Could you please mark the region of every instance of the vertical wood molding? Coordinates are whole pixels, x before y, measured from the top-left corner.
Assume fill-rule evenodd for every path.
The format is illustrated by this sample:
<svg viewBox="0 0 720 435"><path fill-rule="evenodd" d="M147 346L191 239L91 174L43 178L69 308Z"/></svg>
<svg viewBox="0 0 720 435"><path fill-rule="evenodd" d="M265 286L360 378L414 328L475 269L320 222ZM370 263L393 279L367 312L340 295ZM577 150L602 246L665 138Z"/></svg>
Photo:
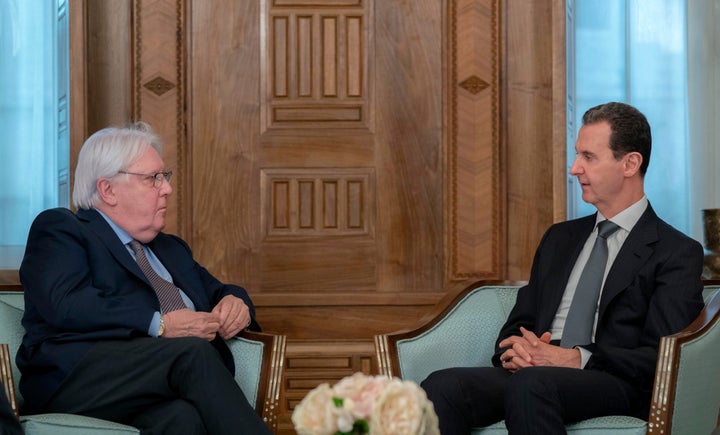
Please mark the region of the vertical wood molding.
<svg viewBox="0 0 720 435"><path fill-rule="evenodd" d="M185 157L188 153L187 147L185 111L184 112L186 83L185 64L186 47L185 28L185 20L186 9L184 0L134 0L132 34L133 60L132 83L133 91L132 109L133 119L147 122L164 141L163 157L166 167L174 171L173 186L174 190L168 201L169 212L167 216L166 232L177 234L186 239L190 236L189 225L185 210L189 195L187 182L188 168Z"/></svg>
<svg viewBox="0 0 720 435"><path fill-rule="evenodd" d="M551 43L553 48L552 63L552 93L553 109L552 121L553 125L552 134L552 147L553 161L552 165L553 185L553 222L564 221L567 217L567 182L568 176L567 153L567 72L566 35L567 12L565 0L552 0L552 39Z"/></svg>
<svg viewBox="0 0 720 435"><path fill-rule="evenodd" d="M70 22L69 30L70 72L70 189L71 195L74 184L74 170L77 164L77 156L88 133L87 128L87 107L86 103L87 89L86 66L87 59L86 14L86 0L70 0L69 4Z"/></svg>
<svg viewBox="0 0 720 435"><path fill-rule="evenodd" d="M504 273L505 253L504 196L505 189L501 169L501 142L500 125L501 111L500 0L449 0L447 4L447 39L446 118L447 204L446 209L447 283L501 277Z"/></svg>

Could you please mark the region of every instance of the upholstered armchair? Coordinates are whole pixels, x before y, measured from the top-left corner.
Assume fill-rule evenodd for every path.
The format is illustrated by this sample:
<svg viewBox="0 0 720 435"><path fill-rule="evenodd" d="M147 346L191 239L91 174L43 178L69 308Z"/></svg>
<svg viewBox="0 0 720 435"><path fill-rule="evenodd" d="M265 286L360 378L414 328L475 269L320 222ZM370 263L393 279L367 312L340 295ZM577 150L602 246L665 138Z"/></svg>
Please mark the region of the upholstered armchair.
<svg viewBox="0 0 720 435"><path fill-rule="evenodd" d="M717 425L720 405L720 299L718 282L706 282L704 293L706 307L694 323L681 332L661 339L650 414L647 421L626 416L610 416L590 419L566 426L569 433L574 435L603 434L639 435L644 434L710 434ZM522 283L512 282L481 282L470 286L452 299L442 301L443 311L423 325L413 330L375 336L376 354L381 373L421 383L431 372L444 368L462 366L490 366L498 333L514 304L517 292ZM473 435L488 434L508 434L503 421L490 426L472 429Z"/></svg>
<svg viewBox="0 0 720 435"><path fill-rule="evenodd" d="M236 369L235 379L250 402L273 431L277 429L280 394L285 348L285 336L244 331L238 336L227 341L234 358ZM15 354L25 333L21 323L24 307L23 291L0 291L0 377L16 414L22 403L22 398L17 387L19 373L14 361ZM94 418L68 414L19 415L22 427L27 435L63 435L140 434L136 428Z"/></svg>

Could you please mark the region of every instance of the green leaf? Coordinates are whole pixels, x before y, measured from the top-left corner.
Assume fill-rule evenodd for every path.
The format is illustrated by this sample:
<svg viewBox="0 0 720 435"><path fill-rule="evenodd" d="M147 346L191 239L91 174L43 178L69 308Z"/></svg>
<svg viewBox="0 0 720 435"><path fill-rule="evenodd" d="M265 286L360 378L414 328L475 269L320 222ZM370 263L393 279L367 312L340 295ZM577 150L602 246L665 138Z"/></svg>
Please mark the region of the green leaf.
<svg viewBox="0 0 720 435"><path fill-rule="evenodd" d="M340 408L344 407L343 406L344 401L342 398L334 397L332 399L335 406L335 407Z"/></svg>

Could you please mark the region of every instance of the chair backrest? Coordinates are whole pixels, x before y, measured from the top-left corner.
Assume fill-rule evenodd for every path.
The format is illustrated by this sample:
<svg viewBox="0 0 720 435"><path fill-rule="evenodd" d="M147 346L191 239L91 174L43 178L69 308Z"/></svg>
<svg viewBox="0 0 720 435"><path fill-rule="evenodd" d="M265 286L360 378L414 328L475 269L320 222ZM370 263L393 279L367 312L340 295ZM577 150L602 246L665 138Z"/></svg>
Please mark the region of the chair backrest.
<svg viewBox="0 0 720 435"><path fill-rule="evenodd" d="M681 332L661 339L650 417L648 423L648 434L672 433L673 435L710 433L719 425L720 395L720 298L718 285L706 286L703 295L707 303L700 316L687 328Z"/></svg>
<svg viewBox="0 0 720 435"><path fill-rule="evenodd" d="M452 304L448 310L430 322L420 334L405 338L399 337L397 341L380 343L386 336L376 336L376 346L393 346L397 351L390 350L390 354L394 353L398 354L398 367L391 367L394 361L381 362L382 372L419 383L438 368L463 366L489 366L494 352L494 344L500 330L514 304L519 286L498 285L478 287L460 295L460 299Z"/></svg>
<svg viewBox="0 0 720 435"><path fill-rule="evenodd" d="M22 291L0 291L0 343L7 344L12 364L12 377L14 382L13 389L14 389L18 408L22 405L22 397L19 391L18 386L20 375L14 359L25 332L21 322L24 310L24 297Z"/></svg>

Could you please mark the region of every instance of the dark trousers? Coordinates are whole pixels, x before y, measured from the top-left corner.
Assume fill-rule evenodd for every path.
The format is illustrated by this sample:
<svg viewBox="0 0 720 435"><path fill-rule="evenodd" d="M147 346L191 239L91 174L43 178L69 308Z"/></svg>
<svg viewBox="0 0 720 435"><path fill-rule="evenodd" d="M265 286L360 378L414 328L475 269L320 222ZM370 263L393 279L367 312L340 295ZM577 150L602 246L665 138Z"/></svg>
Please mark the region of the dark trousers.
<svg viewBox="0 0 720 435"><path fill-rule="evenodd" d="M5 393L4 385L0 382L0 435L22 435L23 433L20 424L13 411L9 401Z"/></svg>
<svg viewBox="0 0 720 435"><path fill-rule="evenodd" d="M566 433L565 424L604 415L628 415L647 419L650 396L639 391L629 383L604 372L556 367L533 367L522 369L514 374L498 367L479 367L475 368L451 368L432 373L421 385L434 405L443 435L468 435L471 428L485 426L504 420L510 434L555 435Z"/></svg>
<svg viewBox="0 0 720 435"><path fill-rule="evenodd" d="M57 393L51 399L46 412L65 412L95 417L134 426L140 429L142 434L208 434L212 435L269 434L269 429L248 402L215 348L206 340L191 338L137 338L125 341L111 341L95 345L62 383Z"/></svg>

